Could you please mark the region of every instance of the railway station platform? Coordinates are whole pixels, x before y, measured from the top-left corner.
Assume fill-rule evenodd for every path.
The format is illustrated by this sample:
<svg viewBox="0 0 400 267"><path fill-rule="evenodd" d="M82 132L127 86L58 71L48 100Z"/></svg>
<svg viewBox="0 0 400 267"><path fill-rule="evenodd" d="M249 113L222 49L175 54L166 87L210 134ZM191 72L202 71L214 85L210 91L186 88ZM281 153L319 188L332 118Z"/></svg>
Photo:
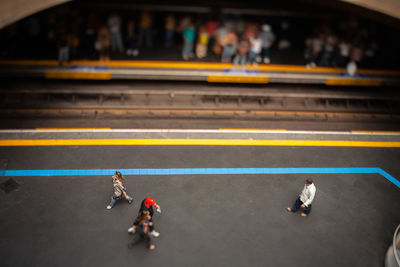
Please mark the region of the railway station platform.
<svg viewBox="0 0 400 267"><path fill-rule="evenodd" d="M2 266L126 266L131 265L162 266L383 266L386 253L400 220L400 168L398 162L400 155L400 134L396 132L358 132L342 131L226 130L70 129L40 129L36 130L0 130L0 185L12 178L15 186L11 192L0 191L0 250ZM162 234L154 239L156 251L147 251L144 244L139 244L131 250L126 247L131 238L127 232L139 208L140 200L151 195L161 207L163 213L154 216L155 227ZM317 188L311 214L307 218L287 211L301 191L307 178L312 178ZM111 175L118 170L125 176L127 191L135 198L132 204L118 202L112 210L105 210L112 194Z"/></svg>
<svg viewBox="0 0 400 267"><path fill-rule="evenodd" d="M156 61L139 61L117 60L106 62L78 60L60 66L56 60L2 60L0 64L0 77L9 77L24 78L28 77L52 79L103 80L161 80L184 81L196 81L212 83L225 83L266 84L270 83L291 84L312 84L334 86L396 86L400 84L400 71L386 70L358 70L356 76L349 76L345 69L322 67L309 68L305 66L285 65L267 65L261 64L256 67L248 65L245 70L239 69L234 69L232 64L222 63L190 62Z"/></svg>

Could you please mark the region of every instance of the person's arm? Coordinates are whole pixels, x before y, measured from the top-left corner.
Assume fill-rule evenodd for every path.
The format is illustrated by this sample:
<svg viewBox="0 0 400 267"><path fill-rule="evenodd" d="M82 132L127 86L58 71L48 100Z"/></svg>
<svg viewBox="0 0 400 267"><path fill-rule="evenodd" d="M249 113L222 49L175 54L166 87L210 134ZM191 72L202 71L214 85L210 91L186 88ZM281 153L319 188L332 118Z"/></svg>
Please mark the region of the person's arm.
<svg viewBox="0 0 400 267"><path fill-rule="evenodd" d="M157 204L155 204L156 208L157 208L157 212L161 213L161 209L159 205Z"/></svg>

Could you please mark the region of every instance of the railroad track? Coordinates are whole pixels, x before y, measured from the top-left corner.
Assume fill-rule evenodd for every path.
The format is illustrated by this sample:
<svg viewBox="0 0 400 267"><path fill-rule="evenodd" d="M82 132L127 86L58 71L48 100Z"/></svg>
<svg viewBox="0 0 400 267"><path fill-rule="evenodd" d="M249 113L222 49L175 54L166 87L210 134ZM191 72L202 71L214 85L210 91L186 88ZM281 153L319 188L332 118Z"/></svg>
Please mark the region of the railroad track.
<svg viewBox="0 0 400 267"><path fill-rule="evenodd" d="M333 91L320 88L310 90L291 88L252 88L218 87L199 87L194 85L188 89L184 86L179 86L175 89L167 86L160 89L153 85L147 87L119 85L103 86L105 85L65 86L37 86L30 88L19 86L0 89L0 117L7 117L118 117L161 117L232 118L267 119L348 120L391 120L398 121L400 117L400 96L390 91L365 91L349 90L342 88Z"/></svg>

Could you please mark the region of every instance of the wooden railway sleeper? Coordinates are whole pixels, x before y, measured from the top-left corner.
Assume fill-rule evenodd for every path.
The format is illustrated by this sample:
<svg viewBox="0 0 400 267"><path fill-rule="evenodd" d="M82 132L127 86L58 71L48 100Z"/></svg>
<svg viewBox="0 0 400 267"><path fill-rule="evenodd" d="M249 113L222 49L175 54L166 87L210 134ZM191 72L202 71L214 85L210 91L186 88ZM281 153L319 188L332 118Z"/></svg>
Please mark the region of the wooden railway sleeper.
<svg viewBox="0 0 400 267"><path fill-rule="evenodd" d="M105 99L105 96L102 94L100 94L98 100L99 105L102 105Z"/></svg>
<svg viewBox="0 0 400 267"><path fill-rule="evenodd" d="M237 101L238 106L242 106L242 99L243 98L239 97L238 96Z"/></svg>

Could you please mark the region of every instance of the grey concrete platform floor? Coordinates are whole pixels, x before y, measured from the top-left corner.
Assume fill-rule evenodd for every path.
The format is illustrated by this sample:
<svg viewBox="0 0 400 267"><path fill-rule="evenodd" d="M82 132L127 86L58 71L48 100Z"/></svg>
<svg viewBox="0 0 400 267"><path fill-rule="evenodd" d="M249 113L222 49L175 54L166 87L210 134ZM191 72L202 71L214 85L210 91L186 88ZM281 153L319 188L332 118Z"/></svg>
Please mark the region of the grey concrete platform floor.
<svg viewBox="0 0 400 267"><path fill-rule="evenodd" d="M245 175L126 176L128 192L136 198L133 204L119 202L111 211L105 209L112 193L110 176L15 177L21 187L7 194L0 190L0 248L1 266L247 266L382 266L386 250L390 244L394 229L400 221L400 189L378 174L257 174ZM262 168L319 167L380 167L396 178L400 177L400 148L291 147L181 146L66 146L62 147L0 147L0 159L8 160L7 169L106 169L129 168L243 168L258 167ZM156 228L162 233L155 241L157 248L152 252L146 250L143 244L139 244L132 250L128 250L127 244L131 238L126 231L134 218L141 200L148 195L153 196L161 206L163 213L155 215ZM306 178L313 178L318 190L311 215L305 218L286 212L286 207L291 205L300 191ZM1 183L8 177L0 177Z"/></svg>

